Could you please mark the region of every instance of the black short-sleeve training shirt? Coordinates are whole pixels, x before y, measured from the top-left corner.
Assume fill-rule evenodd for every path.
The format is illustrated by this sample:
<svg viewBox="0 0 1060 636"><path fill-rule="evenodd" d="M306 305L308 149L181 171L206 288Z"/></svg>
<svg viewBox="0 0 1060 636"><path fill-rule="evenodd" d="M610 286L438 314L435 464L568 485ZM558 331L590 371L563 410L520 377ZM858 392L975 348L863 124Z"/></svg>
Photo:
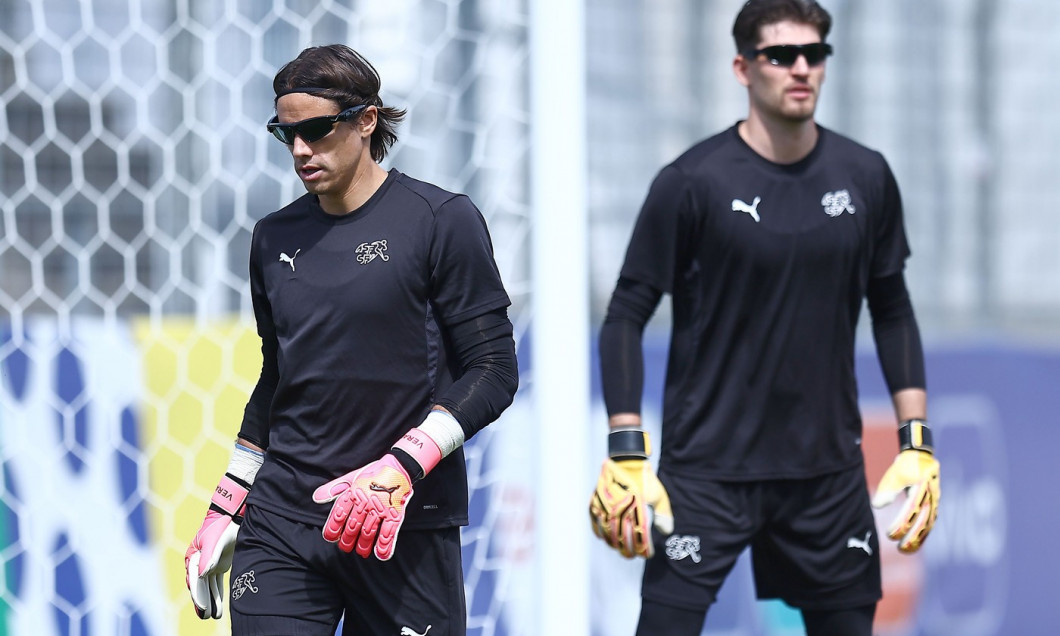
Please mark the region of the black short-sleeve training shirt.
<svg viewBox="0 0 1060 636"><path fill-rule="evenodd" d="M854 369L854 332L869 279L900 272L909 253L897 184L883 156L823 127L813 152L796 164L780 165L765 160L742 141L735 126L696 145L660 171L652 185L634 230L620 276L650 285L672 295L673 329L665 387L660 461L684 474L735 480L808 477L846 468L861 462L861 426Z"/></svg>
<svg viewBox="0 0 1060 636"><path fill-rule="evenodd" d="M510 305L499 275L484 219L469 199L391 170L383 185L362 207L345 216L328 215L320 208L317 197L307 194L258 222L253 233L250 262L252 299L264 351L276 350L278 381L268 414L248 407L245 418L268 417L268 453L250 494L250 503L306 523L323 524L332 506L313 503L312 492L323 483L382 457L404 433L421 422L437 396L457 375L446 355L445 327ZM459 449L443 460L417 487L407 511L406 527L437 527L467 523L467 488L463 454ZM261 423L244 421L244 429L260 428ZM489 423L470 423L474 431Z"/></svg>

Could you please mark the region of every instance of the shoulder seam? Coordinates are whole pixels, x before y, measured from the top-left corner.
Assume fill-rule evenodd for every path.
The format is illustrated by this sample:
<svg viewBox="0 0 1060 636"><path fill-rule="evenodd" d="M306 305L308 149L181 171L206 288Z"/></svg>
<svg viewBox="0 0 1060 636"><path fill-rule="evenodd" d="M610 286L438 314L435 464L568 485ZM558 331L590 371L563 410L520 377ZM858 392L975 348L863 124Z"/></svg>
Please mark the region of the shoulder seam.
<svg viewBox="0 0 1060 636"><path fill-rule="evenodd" d="M465 194L451 192L442 188L435 186L438 192L443 192L448 195L437 202L433 202L422 193L413 188L409 187L402 178L396 180L395 184L400 186L409 193L423 201L435 215L442 206L457 198L468 196ZM405 174L401 176L408 178Z"/></svg>

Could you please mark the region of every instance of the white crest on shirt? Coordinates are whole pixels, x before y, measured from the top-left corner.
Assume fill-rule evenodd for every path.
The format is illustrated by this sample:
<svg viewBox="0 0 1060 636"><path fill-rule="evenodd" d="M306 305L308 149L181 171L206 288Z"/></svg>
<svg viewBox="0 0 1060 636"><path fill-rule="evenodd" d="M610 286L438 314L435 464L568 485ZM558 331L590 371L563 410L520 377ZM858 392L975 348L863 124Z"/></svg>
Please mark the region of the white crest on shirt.
<svg viewBox="0 0 1060 636"><path fill-rule="evenodd" d="M388 261L390 257L385 253L388 248L386 239L383 239L374 241L362 243L356 248L357 260L360 264L365 265L373 261L378 257L384 262Z"/></svg>
<svg viewBox="0 0 1060 636"><path fill-rule="evenodd" d="M848 190L844 189L833 192L829 192L823 195L821 202L825 212L832 217L836 217L841 215L845 212L855 214L855 206L853 205L851 196Z"/></svg>

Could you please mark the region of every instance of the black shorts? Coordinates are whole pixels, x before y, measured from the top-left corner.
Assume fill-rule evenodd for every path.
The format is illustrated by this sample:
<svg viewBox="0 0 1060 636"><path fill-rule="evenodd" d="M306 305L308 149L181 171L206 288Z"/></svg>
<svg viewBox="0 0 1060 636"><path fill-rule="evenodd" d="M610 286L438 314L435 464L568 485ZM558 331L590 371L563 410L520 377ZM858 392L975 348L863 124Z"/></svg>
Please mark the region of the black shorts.
<svg viewBox="0 0 1060 636"><path fill-rule="evenodd" d="M675 517L675 532L667 538L655 536L656 555L646 563L641 597L661 604L705 611L715 600L720 587L744 549L750 545L757 596L761 599L780 598L793 607L815 610L847 609L876 603L882 597L879 543L862 465L851 469L807 480L777 480L754 482L726 482L695 480L661 472L659 476L670 497Z"/></svg>
<svg viewBox="0 0 1060 636"><path fill-rule="evenodd" d="M336 544L325 542L319 529L252 506L238 535L230 575L229 603L233 636L333 636L341 617L344 634L425 634L429 628L431 636L465 636L466 616L459 527L430 530L401 530L393 557L386 562L340 551Z"/></svg>

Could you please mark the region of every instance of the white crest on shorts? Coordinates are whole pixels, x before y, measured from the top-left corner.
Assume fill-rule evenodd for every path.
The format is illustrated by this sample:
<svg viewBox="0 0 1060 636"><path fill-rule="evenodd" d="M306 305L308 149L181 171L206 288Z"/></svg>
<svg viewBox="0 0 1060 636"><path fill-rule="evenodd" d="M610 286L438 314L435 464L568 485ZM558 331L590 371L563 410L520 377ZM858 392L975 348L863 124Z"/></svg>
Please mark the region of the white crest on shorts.
<svg viewBox="0 0 1060 636"><path fill-rule="evenodd" d="M703 559L699 553L700 547L700 539L698 536L684 535L672 535L665 541L665 552L668 558L672 560L681 560L685 558L690 558L694 563L698 563Z"/></svg>
<svg viewBox="0 0 1060 636"><path fill-rule="evenodd" d="M426 636L427 632L429 632L432 626L433 625L428 625L426 629L422 634L413 630L412 628L405 626L401 627L400 636Z"/></svg>
<svg viewBox="0 0 1060 636"><path fill-rule="evenodd" d="M383 239L374 241L363 243L356 248L357 260L360 264L365 265L372 261L378 256L384 262L388 261L390 257L385 253L388 248L386 239Z"/></svg>
<svg viewBox="0 0 1060 636"><path fill-rule="evenodd" d="M251 570L242 574L231 582L231 600L236 600L240 598L248 591L252 593L258 593L258 588L254 586L255 578L255 572Z"/></svg>
<svg viewBox="0 0 1060 636"><path fill-rule="evenodd" d="M840 216L845 212L855 214L855 207L852 203L852 199L847 189L837 191L825 193L822 198L821 203L825 211L829 216L834 217Z"/></svg>
<svg viewBox="0 0 1060 636"><path fill-rule="evenodd" d="M863 540L856 537L852 537L848 538L846 548L855 548L863 550L870 556L873 554L872 548L869 541L873 532L868 531Z"/></svg>

